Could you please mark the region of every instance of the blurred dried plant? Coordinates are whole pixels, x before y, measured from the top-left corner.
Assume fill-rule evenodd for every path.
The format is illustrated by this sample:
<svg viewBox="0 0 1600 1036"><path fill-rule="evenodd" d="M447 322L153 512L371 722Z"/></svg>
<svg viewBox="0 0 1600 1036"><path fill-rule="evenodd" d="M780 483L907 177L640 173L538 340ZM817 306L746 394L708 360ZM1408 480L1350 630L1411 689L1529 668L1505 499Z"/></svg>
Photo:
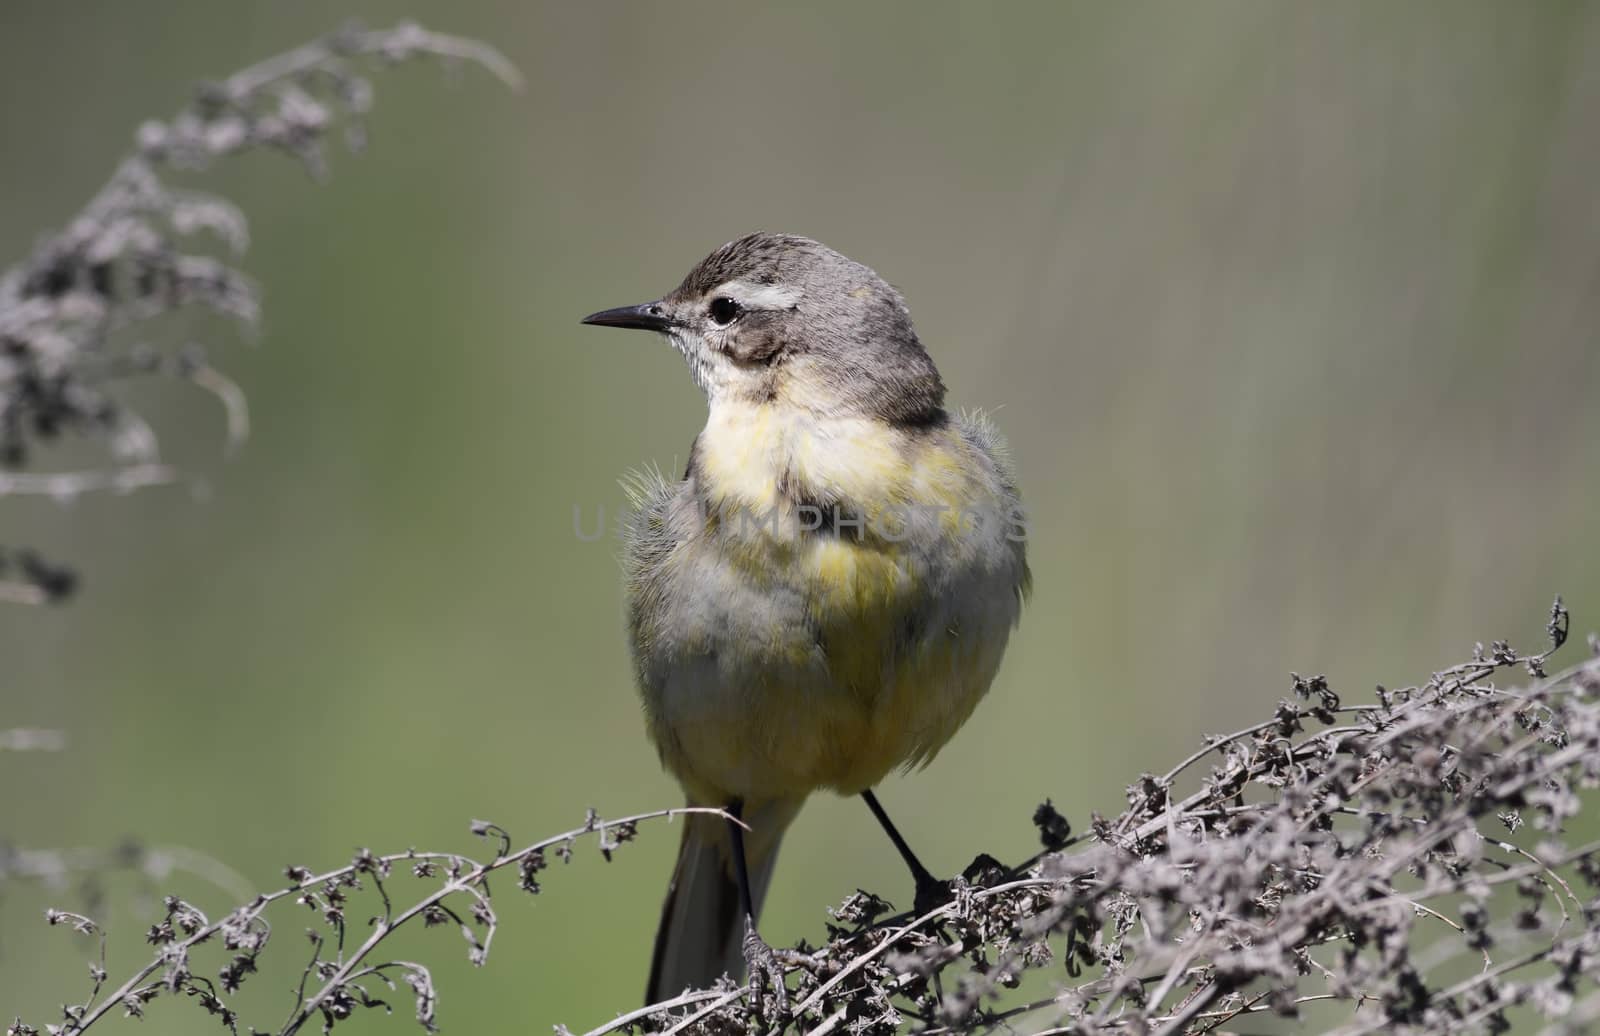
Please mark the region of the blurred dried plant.
<svg viewBox="0 0 1600 1036"><path fill-rule="evenodd" d="M1261 723L1215 738L1162 775L1144 774L1128 788L1128 808L1114 819L1095 815L1077 837L1049 801L1032 813L1044 851L1011 867L981 855L952 885L948 902L919 916L894 916L886 899L860 890L831 911L825 943L788 953L785 988L728 981L620 1016L588 1032L878 1034L991 1032L1193 1034L1230 1031L1235 1019L1264 1013L1299 1018L1327 1033L1505 1032L1508 1010L1524 1006L1551 1022L1550 1032L1584 1032L1600 1015L1600 841L1572 845L1562 833L1600 777L1600 640L1590 637L1591 659L1551 678L1545 662L1566 639L1570 619L1558 599L1550 614L1547 650L1527 656L1499 641L1417 685L1378 692L1373 704L1345 705L1323 677L1292 677L1292 692ZM92 988L84 1002L63 1006L51 1036L72 1036L114 1012L139 1017L157 997L183 994L237 1033L242 1023L229 999L254 972L273 932L263 912L288 899L319 917L292 1010L272 1031L288 1036L315 1019L327 1030L362 1008L390 1008L382 993L404 981L421 1025L434 1030L438 993L427 965L378 952L408 921L460 931L473 964L485 963L498 921L487 878L513 868L522 890L538 894L549 855L569 860L577 838L594 836L605 859L660 811L608 823L591 814L582 827L515 851L505 830L479 821L472 830L497 846L487 862L446 852L359 853L349 865L324 873L289 867L290 887L253 898L215 922L176 896L147 936L158 951L145 966L108 993L104 964L91 964ZM51 910L45 920L100 939L105 933L88 915ZM428 886L403 909L395 896L397 867ZM215 980L200 975L193 957L207 944L223 951ZM357 894L376 902L364 938L353 936ZM1521 669L1535 682L1521 689L1502 686L1497 677ZM8 1036L36 1036L38 1029L18 1019ZM1031 974L1039 993L1014 992Z"/></svg>
<svg viewBox="0 0 1600 1036"><path fill-rule="evenodd" d="M249 245L246 217L224 198L171 185L166 176L203 171L222 158L249 151L279 151L298 159L314 176L325 174L328 137L340 130L350 148L362 145L361 121L373 103L373 87L362 70L373 62L396 63L421 57L480 65L514 88L520 81L514 66L489 46L405 24L377 31L353 26L200 88L191 102L171 120L147 122L137 132L136 149L65 229L42 240L29 257L0 274L0 497L36 493L65 501L96 490L123 492L176 480L178 473L162 462L153 425L118 398L118 388L133 377L158 376L183 380L215 395L225 409L229 445L236 446L249 432L245 397L237 386L210 364L202 344L170 340L171 328L157 318L194 311L211 312L252 329L260 312L257 288L232 262ZM0 601L39 603L61 600L76 588L74 573L30 550L0 547ZM104 460L80 470L35 470L44 446L67 437L91 439ZM222 244L223 258L211 253L195 240L206 231Z"/></svg>
<svg viewBox="0 0 1600 1036"><path fill-rule="evenodd" d="M123 874L136 878L136 889L140 902L160 902L175 876L201 880L236 901L247 899L253 894L251 885L243 876L218 860L183 846L147 845L131 839L108 848L29 849L0 842L0 887L9 882L29 882L43 885L56 895L70 894L83 911L100 916L111 909L111 879Z"/></svg>

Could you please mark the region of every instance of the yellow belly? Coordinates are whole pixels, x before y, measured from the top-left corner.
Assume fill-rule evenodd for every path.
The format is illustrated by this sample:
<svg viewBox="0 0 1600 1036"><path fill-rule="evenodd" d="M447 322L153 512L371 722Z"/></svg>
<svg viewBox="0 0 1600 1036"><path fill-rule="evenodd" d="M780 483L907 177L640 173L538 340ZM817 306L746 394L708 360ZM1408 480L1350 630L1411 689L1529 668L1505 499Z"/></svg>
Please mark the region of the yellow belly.
<svg viewBox="0 0 1600 1036"><path fill-rule="evenodd" d="M956 733L987 690L998 667L1010 630L1005 599L978 601L950 628L908 644L895 640L901 613L868 609L835 614L817 635L798 626L725 635L708 635L701 664L678 667L664 697L667 706L655 714L655 737L667 766L700 802L801 796L824 787L849 795L873 786L894 768L925 763ZM837 598L839 585L830 582L818 595Z"/></svg>
<svg viewBox="0 0 1600 1036"><path fill-rule="evenodd" d="M993 506L958 434L907 441L904 434L874 423L834 422L826 430L763 406L716 410L696 446L703 488L721 519L713 534L683 547L677 562L687 568L694 592L728 604L705 609L702 625L689 633L678 663L651 721L666 764L700 801L802 795L823 787L850 794L872 786L894 768L927 762L965 722L993 679L1018 609L1017 578L1000 559L975 556L983 547L962 534L961 511L974 506ZM798 484L819 496L848 500L865 524L860 535L809 534L766 517L794 506L782 494ZM888 528L898 537L907 504L942 509L921 522L919 534L898 540L877 534ZM959 594L951 593L951 573L968 571Z"/></svg>

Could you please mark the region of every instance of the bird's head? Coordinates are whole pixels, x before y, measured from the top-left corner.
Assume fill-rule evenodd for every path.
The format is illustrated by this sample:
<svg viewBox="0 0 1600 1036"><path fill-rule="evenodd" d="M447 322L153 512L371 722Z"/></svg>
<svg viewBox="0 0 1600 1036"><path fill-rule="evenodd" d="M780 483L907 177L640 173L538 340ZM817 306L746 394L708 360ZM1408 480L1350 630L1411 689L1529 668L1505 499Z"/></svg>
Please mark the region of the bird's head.
<svg viewBox="0 0 1600 1036"><path fill-rule="evenodd" d="M811 239L759 232L725 244L700 261L677 288L657 301L596 312L582 320L588 324L650 330L662 333L687 360L693 376L713 405L724 400L797 406L821 416L866 416L896 424L924 424L942 417L944 388L935 366L917 338L901 295L869 268Z"/></svg>

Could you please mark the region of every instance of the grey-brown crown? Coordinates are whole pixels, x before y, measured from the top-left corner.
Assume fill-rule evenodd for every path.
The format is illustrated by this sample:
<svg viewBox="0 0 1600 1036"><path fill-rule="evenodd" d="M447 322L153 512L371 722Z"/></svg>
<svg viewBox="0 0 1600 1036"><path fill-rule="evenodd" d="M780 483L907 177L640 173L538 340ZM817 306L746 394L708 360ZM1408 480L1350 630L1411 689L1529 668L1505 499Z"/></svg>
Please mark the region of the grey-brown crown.
<svg viewBox="0 0 1600 1036"><path fill-rule="evenodd" d="M814 240L795 235L758 232L721 245L694 268L668 299L683 302L700 298L731 282L797 289L795 303L789 312L751 314L747 326L737 329L738 354L826 384L842 410L868 413L896 423L922 423L942 418L944 388L939 374L916 334L902 296L870 268Z"/></svg>

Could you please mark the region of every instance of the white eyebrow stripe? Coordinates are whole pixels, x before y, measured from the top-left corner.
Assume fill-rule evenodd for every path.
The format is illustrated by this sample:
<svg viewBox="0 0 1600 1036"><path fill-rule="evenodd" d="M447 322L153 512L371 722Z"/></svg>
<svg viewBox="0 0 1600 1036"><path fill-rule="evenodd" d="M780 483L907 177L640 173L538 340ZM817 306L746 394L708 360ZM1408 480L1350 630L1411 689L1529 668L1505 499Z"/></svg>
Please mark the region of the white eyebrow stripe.
<svg viewBox="0 0 1600 1036"><path fill-rule="evenodd" d="M718 287L710 296L728 295L747 308L773 310L785 310L793 308L804 295L799 289L791 286L759 284L743 281L730 281Z"/></svg>

